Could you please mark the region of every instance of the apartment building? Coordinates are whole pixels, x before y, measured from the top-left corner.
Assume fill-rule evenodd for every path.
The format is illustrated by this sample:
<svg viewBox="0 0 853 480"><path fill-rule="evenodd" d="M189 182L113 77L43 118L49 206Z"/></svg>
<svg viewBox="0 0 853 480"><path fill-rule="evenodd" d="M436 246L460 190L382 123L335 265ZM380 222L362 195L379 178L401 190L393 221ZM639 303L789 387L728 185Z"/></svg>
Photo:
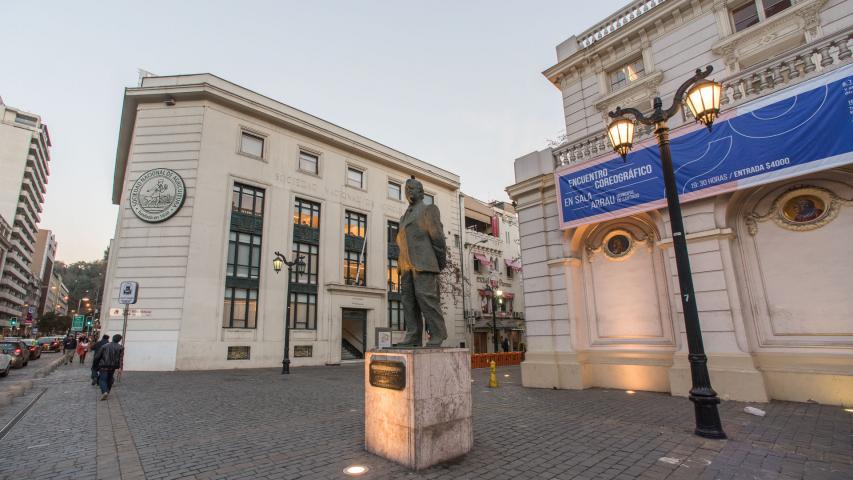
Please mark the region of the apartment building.
<svg viewBox="0 0 853 480"><path fill-rule="evenodd" d="M38 299L39 282L32 272L32 264L37 242L38 229L49 171L51 141L47 127L39 116L4 104L0 100L0 173L0 214L11 226L8 250L0 277L0 328L10 328L11 318L26 319L34 300Z"/></svg>
<svg viewBox="0 0 853 480"><path fill-rule="evenodd" d="M502 351L505 338L511 351L520 351L525 348L524 331L524 306L521 255L517 214L512 205L506 202L496 201L487 203L470 196L464 195L464 225L463 244L466 254L463 268L466 304L466 316L471 333L471 344L474 353L495 352L495 338L497 338L498 351Z"/></svg>

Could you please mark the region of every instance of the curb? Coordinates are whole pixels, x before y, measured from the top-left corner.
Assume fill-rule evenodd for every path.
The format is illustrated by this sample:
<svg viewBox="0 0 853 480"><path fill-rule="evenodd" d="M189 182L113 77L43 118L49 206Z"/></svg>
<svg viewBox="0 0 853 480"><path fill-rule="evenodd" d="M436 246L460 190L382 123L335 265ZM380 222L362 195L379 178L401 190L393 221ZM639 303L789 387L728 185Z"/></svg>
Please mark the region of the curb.
<svg viewBox="0 0 853 480"><path fill-rule="evenodd" d="M44 366L37 371L33 374L33 378L44 378L56 369L64 360L64 356L55 359L49 364Z"/></svg>
<svg viewBox="0 0 853 480"><path fill-rule="evenodd" d="M33 380L29 379L14 381L4 385L4 391L0 392L0 406L4 406L9 405L14 397L21 396L27 393L33 386ZM38 379L46 377L61 364L64 358L60 357L45 365L38 370L33 375L33 379Z"/></svg>

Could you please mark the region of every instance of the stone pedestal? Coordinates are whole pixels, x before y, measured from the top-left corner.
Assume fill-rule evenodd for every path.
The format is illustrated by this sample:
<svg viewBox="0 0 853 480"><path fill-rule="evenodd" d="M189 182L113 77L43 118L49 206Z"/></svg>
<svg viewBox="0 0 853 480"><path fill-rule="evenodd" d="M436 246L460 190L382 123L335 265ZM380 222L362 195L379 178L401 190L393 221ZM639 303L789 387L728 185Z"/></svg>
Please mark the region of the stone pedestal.
<svg viewBox="0 0 853 480"><path fill-rule="evenodd" d="M368 451L416 470L423 469L464 455L473 447L473 432L469 350L461 348L372 349L365 358L365 446Z"/></svg>

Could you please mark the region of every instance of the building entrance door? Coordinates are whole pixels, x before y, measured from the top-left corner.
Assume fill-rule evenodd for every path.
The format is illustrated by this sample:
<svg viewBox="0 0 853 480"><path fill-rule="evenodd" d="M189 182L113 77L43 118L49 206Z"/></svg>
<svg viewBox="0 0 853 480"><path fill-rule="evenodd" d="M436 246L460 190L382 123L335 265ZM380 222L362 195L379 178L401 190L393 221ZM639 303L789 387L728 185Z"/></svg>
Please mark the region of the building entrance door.
<svg viewBox="0 0 853 480"><path fill-rule="evenodd" d="M342 329L341 360L352 360L363 359L366 347L367 325L367 311L363 309L356 309L344 308L342 311Z"/></svg>
<svg viewBox="0 0 853 480"><path fill-rule="evenodd" d="M474 337L474 353L488 353L487 332L475 332Z"/></svg>

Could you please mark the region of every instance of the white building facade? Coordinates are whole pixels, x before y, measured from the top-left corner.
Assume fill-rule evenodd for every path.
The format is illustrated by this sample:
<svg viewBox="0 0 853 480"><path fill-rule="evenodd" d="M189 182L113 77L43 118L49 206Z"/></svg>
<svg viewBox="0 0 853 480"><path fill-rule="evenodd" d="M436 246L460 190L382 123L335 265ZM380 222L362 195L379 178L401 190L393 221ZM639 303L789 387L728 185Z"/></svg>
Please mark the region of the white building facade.
<svg viewBox="0 0 853 480"><path fill-rule="evenodd" d="M11 317L17 318L20 327L22 314L28 313L28 308L38 296L39 285L31 269L36 246L38 230L49 170L51 140L47 128L40 116L6 105L0 99L0 180L0 215L12 228L9 239L9 247L0 276L0 328L9 329Z"/></svg>
<svg viewBox="0 0 853 480"><path fill-rule="evenodd" d="M459 177L318 118L214 76L203 74L144 78L139 87L126 89L118 146L113 199L120 207L115 236L111 242L101 326L109 334L123 331L122 309L118 301L119 283L126 280L139 283L139 302L131 307L127 330L127 368L137 370L187 370L277 366L282 363L287 290L290 298L290 357L294 366L335 364L360 357L376 344L376 328L391 328L395 339L402 338L404 328L395 243L397 223L407 207L402 188L411 175L423 182L428 200L439 206L453 265L459 265L459 249L451 239L460 234ZM444 272L443 278L445 319L449 336L444 345L458 346L466 341L459 272ZM291 261L297 253L305 258L306 268L302 274L274 273L273 260L278 250Z"/></svg>
<svg viewBox="0 0 853 480"><path fill-rule="evenodd" d="M520 242L517 215L512 205L499 201L487 203L469 196L464 196L464 227L463 244L466 254L463 269L465 282L466 316L471 332L470 342L473 354L494 352L494 338L496 333L500 352L506 337L511 352L524 350L524 305ZM498 307L493 309L492 292L500 291L501 295L495 298Z"/></svg>
<svg viewBox="0 0 853 480"><path fill-rule="evenodd" d="M564 173L614 157L604 131L608 112L619 106L651 111L653 98L659 95L668 106L678 86L707 64L715 67L711 77L723 84L723 117L714 128L722 128L724 119L851 77L853 0L658 0L635 2L557 47L558 63L543 73L562 92L567 134L560 145L519 158L515 161L516 183L507 189L518 205L524 270L528 353L522 368L525 386L568 388L603 387L660 391L685 396L692 385L666 204L587 222L567 223L560 210L559 177ZM713 387L723 399L762 401L777 399L853 405L853 301L848 282L853 272L853 256L842 252L853 229L853 170L847 153L834 157L832 167L807 169L779 180L732 189L682 203L702 333ZM670 120L674 137L697 130L688 111ZM635 149L655 145L650 129L638 127ZM803 156L818 147L805 138L801 143ZM807 216L797 202L810 202L812 214ZM675 168L680 168L678 152L674 152Z"/></svg>

